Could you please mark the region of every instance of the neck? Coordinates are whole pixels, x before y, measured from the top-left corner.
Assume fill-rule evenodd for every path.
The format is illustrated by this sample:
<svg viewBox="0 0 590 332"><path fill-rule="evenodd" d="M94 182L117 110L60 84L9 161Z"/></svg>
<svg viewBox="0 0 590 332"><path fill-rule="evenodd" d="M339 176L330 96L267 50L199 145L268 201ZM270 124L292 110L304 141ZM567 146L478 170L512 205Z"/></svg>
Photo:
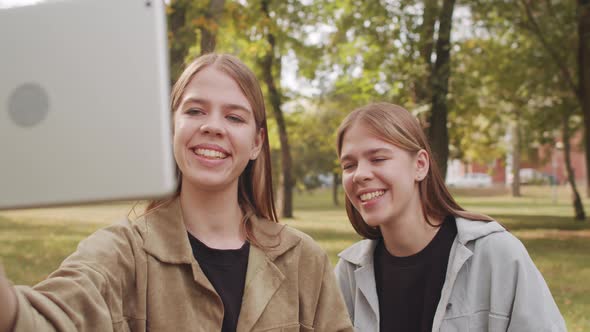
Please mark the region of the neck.
<svg viewBox="0 0 590 332"><path fill-rule="evenodd" d="M419 198L414 203L409 204L407 208L398 215L394 217L392 221L379 227L383 236L385 246L389 253L395 256L404 257L413 255L424 249L432 240L440 228L429 225L426 221L423 215ZM441 224L442 220L437 220L429 217L429 221L435 225Z"/></svg>
<svg viewBox="0 0 590 332"><path fill-rule="evenodd" d="M241 247L246 239L242 224L243 213L238 203L237 184L228 189L217 191L204 191L189 183L183 180L180 196L180 201L184 223L188 231L202 242L211 248L222 249L236 249Z"/></svg>

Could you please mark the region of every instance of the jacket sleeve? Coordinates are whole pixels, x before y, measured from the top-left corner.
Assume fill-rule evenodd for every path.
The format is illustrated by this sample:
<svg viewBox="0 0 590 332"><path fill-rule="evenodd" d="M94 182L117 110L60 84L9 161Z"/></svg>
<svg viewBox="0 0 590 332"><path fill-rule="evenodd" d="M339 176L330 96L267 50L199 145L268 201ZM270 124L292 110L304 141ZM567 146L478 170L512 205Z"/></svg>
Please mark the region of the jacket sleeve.
<svg viewBox="0 0 590 332"><path fill-rule="evenodd" d="M353 276L351 274L353 273L349 263L341 259L340 258L334 270L335 276L341 292L348 311L349 316L352 322L354 322L354 303L355 285Z"/></svg>
<svg viewBox="0 0 590 332"><path fill-rule="evenodd" d="M124 315L122 301L130 286L134 284L136 266L132 234L130 228L119 225L100 230L81 242L76 252L70 256L45 280L33 287L16 286L18 308L15 331L112 331L114 326L123 322Z"/></svg>
<svg viewBox="0 0 590 332"><path fill-rule="evenodd" d="M547 285L540 272L534 264L523 244L508 233L512 243L500 250L507 254L507 250L511 250L512 259L506 260L511 262L510 267L514 280L513 287L514 296L512 306L508 331L567 331L565 323L553 298Z"/></svg>
<svg viewBox="0 0 590 332"><path fill-rule="evenodd" d="M327 254L323 253L323 269L322 282L319 295L314 322L314 327L315 331L353 331L349 316L340 290L336 281L331 264Z"/></svg>

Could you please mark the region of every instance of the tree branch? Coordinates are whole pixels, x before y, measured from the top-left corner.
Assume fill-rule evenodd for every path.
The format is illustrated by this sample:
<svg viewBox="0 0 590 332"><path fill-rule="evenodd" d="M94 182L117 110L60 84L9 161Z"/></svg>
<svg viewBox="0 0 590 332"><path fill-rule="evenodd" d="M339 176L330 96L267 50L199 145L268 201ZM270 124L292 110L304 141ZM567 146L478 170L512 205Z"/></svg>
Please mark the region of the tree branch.
<svg viewBox="0 0 590 332"><path fill-rule="evenodd" d="M557 52L551 46L546 39L532 13L530 5L528 0L522 0L520 1L523 5L528 19L531 25L529 30L534 33L541 43L545 49L549 54L559 69L562 77L565 81L568 86L576 96L580 99L582 98L578 85L577 87L568 68L564 61L560 58Z"/></svg>

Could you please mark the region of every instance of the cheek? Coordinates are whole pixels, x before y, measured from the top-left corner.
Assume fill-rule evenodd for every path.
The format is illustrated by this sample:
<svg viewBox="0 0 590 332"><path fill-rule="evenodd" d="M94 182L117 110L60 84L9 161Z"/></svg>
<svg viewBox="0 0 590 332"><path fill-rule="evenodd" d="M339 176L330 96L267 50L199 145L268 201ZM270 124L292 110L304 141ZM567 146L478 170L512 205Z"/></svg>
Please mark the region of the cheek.
<svg viewBox="0 0 590 332"><path fill-rule="evenodd" d="M197 128L194 121L189 121L181 119L176 119L174 123L174 134L173 139L175 144L185 142L189 140L195 132Z"/></svg>
<svg viewBox="0 0 590 332"><path fill-rule="evenodd" d="M189 132L190 132L186 122L179 119L175 119L174 125L173 140L173 151L178 163L178 158L181 156L183 149L186 145L190 136Z"/></svg>
<svg viewBox="0 0 590 332"><path fill-rule="evenodd" d="M346 195L349 197L351 196L353 184L352 178L353 178L352 174L343 174L342 177L342 185Z"/></svg>
<svg viewBox="0 0 590 332"><path fill-rule="evenodd" d="M187 122L179 118L176 118L174 122L174 134L175 136L181 134L182 134L183 130L184 132L187 125Z"/></svg>
<svg viewBox="0 0 590 332"><path fill-rule="evenodd" d="M259 141L259 137L257 135L255 128L249 128L249 130L244 132L243 134L236 137L236 143L240 146L250 154L257 148L258 144L261 145L261 141Z"/></svg>

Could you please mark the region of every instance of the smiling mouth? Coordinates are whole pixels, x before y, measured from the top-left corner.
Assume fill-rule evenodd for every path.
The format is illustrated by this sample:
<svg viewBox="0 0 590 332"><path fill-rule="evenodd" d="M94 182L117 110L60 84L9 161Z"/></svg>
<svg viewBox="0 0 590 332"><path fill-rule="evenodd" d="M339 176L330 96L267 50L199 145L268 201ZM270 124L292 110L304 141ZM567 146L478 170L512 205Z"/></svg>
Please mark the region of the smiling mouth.
<svg viewBox="0 0 590 332"><path fill-rule="evenodd" d="M385 191L383 190L379 190L375 191L362 194L359 197L361 201L362 202L366 202L372 200L373 200L384 195Z"/></svg>
<svg viewBox="0 0 590 332"><path fill-rule="evenodd" d="M199 156L209 159L224 159L228 157L228 154L225 153L220 151L209 149L198 148L196 149L192 149L193 153Z"/></svg>

